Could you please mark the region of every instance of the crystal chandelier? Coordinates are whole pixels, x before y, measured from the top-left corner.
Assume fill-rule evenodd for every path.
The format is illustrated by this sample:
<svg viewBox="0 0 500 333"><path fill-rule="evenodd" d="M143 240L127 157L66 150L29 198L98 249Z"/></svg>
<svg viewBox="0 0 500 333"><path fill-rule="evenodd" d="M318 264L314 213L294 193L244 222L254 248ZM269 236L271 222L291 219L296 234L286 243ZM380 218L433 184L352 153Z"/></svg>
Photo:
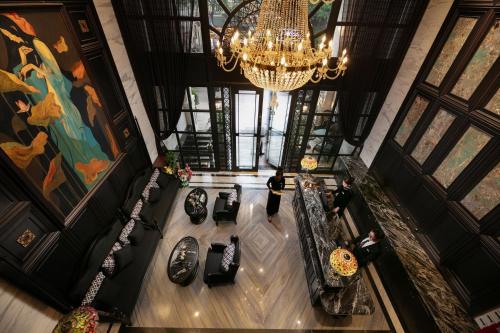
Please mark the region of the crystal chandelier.
<svg viewBox="0 0 500 333"><path fill-rule="evenodd" d="M315 84L323 79L333 80L344 74L347 68L347 55L345 50L337 60L336 67L332 68L328 66L329 59L332 58L333 40L326 44L326 36L323 36L322 40L316 49L312 47L308 26L308 0L263 0L255 33L250 32L245 36L241 36L237 30L229 41L230 56L226 56L221 41L217 42L216 54L218 66L228 72L233 71L240 63L240 70L251 83L258 87L275 91L288 91L296 89L304 85L310 80Z"/></svg>

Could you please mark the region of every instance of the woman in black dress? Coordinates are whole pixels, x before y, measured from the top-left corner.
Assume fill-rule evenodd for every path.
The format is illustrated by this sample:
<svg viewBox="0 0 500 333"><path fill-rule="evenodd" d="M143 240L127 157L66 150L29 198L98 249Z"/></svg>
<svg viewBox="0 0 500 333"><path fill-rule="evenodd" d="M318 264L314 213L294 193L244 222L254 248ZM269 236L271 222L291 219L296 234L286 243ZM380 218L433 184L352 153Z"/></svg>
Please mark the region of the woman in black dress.
<svg viewBox="0 0 500 333"><path fill-rule="evenodd" d="M271 222L272 220L272 216L278 212L279 210L281 196L272 192L275 191L279 192L285 189L285 178L283 175L283 171L280 167L276 172L276 175L269 178L267 182L267 187L269 188L269 192L267 204L266 209L268 217L268 221Z"/></svg>

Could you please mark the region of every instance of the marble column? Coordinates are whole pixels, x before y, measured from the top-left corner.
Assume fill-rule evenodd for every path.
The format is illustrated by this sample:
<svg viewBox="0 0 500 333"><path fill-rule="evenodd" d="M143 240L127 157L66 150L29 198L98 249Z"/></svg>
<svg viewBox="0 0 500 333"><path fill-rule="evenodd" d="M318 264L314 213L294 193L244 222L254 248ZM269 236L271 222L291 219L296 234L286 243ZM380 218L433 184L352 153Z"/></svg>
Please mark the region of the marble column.
<svg viewBox="0 0 500 333"><path fill-rule="evenodd" d="M133 114L137 118L151 161L154 162L158 155L156 147L154 132L146 112L132 69L113 8L110 0L93 0L94 4L108 44L126 94L130 106Z"/></svg>
<svg viewBox="0 0 500 333"><path fill-rule="evenodd" d="M408 92L416 77L452 5L453 0L430 0L428 5L396 77L370 133L365 142L360 157L369 168L372 163L378 151Z"/></svg>

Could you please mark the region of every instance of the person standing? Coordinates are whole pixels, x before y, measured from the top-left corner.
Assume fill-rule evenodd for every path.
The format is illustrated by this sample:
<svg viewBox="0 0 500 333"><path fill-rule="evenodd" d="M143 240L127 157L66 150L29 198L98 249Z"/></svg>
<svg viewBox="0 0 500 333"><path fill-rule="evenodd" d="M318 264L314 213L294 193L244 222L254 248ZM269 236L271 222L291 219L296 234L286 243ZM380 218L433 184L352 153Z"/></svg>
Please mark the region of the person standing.
<svg viewBox="0 0 500 333"><path fill-rule="evenodd" d="M269 189L268 199L266 209L268 217L268 221L271 222L272 220L272 216L278 212L280 205L281 193L285 187L285 178L283 175L283 168L278 168L275 175L269 178L266 185Z"/></svg>
<svg viewBox="0 0 500 333"><path fill-rule="evenodd" d="M336 190L332 192L334 196L333 209L332 211L340 217L342 217L345 209L349 203L352 197L352 191L351 186L354 181L353 177L348 176L343 180L342 185L338 186Z"/></svg>

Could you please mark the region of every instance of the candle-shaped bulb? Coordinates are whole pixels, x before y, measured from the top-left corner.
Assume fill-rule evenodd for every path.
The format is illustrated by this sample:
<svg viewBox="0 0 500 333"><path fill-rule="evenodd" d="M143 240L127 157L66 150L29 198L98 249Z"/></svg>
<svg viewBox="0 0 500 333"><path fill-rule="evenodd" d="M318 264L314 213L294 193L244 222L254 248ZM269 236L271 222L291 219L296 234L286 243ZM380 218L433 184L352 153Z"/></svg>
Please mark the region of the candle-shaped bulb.
<svg viewBox="0 0 500 333"><path fill-rule="evenodd" d="M284 56L283 55L280 61L281 65L283 65L283 67L286 63L286 60Z"/></svg>
<svg viewBox="0 0 500 333"><path fill-rule="evenodd" d="M346 64L348 61L348 57L344 57L342 61L343 64Z"/></svg>
<svg viewBox="0 0 500 333"><path fill-rule="evenodd" d="M269 36L271 35L271 31L268 29L267 28L266 35Z"/></svg>
<svg viewBox="0 0 500 333"><path fill-rule="evenodd" d="M273 45L273 44L270 40L268 43L268 49L272 49Z"/></svg>
<svg viewBox="0 0 500 333"><path fill-rule="evenodd" d="M303 45L301 41L298 45L298 51L302 51L303 47Z"/></svg>
<svg viewBox="0 0 500 333"><path fill-rule="evenodd" d="M347 51L345 48L342 53L343 58L345 55L346 57Z"/></svg>
<svg viewBox="0 0 500 333"><path fill-rule="evenodd" d="M323 66L326 66L328 62L327 58L323 58L322 63Z"/></svg>
<svg viewBox="0 0 500 333"><path fill-rule="evenodd" d="M323 35L322 39L322 43L324 43L326 40L326 35Z"/></svg>
<svg viewBox="0 0 500 333"><path fill-rule="evenodd" d="M243 43L246 47L247 46L248 42L247 38L244 38Z"/></svg>
<svg viewBox="0 0 500 333"><path fill-rule="evenodd" d="M243 61L247 61L248 59L248 55L245 51L245 53L243 53Z"/></svg>

